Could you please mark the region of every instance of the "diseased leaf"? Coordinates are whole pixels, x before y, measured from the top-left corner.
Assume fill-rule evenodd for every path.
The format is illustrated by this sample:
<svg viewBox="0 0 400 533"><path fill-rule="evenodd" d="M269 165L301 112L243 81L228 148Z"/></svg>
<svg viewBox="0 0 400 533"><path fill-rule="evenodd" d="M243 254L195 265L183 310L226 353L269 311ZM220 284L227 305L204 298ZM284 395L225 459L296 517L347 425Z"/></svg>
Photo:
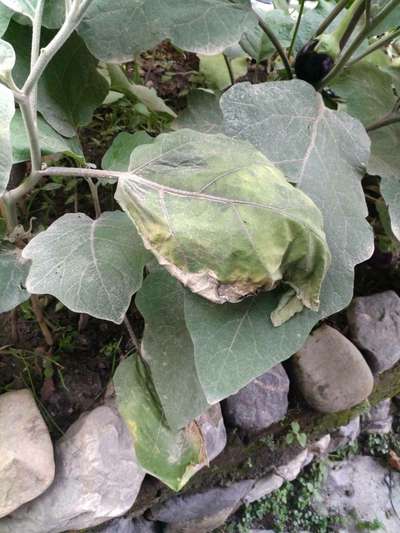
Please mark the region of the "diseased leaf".
<svg viewBox="0 0 400 533"><path fill-rule="evenodd" d="M139 147L132 154L129 174L118 182L116 199L134 221L146 245L156 256L159 262L194 292L217 303L235 302L261 289L271 291L281 280L293 289L293 298L298 298L307 308L318 309L320 287L330 261L330 255L325 240L320 212L309 198L287 182L283 174L260 153L247 143L231 139L223 135L213 135L187 130L181 130L175 133L160 135L153 144ZM279 318L274 316L275 323L279 325Z"/></svg>
<svg viewBox="0 0 400 533"><path fill-rule="evenodd" d="M22 259L20 249L8 247L1 247L2 243L0 241L0 313L8 312L20 304L29 299L29 294L25 288L26 279L29 269L29 262Z"/></svg>
<svg viewBox="0 0 400 533"><path fill-rule="evenodd" d="M223 128L222 121L223 119L221 110L219 106L219 96L209 91L198 89L193 91L189 94L187 106L184 110L173 123L172 128L177 129L188 128L206 133L223 133Z"/></svg>
<svg viewBox="0 0 400 533"><path fill-rule="evenodd" d="M185 315L187 327L193 340L197 373L200 382L209 403L215 403L233 394L252 380L270 369L277 364L288 358L302 346L312 328L319 319L319 314L308 310L304 310L279 327L273 327L269 317L280 301L283 292L277 290L246 299L241 303L218 305L185 291Z"/></svg>
<svg viewBox="0 0 400 533"><path fill-rule="evenodd" d="M125 214L116 211L102 214L100 218L93 220L83 214L66 214L57 220L46 230L34 237L23 250L23 257L32 260L32 264L27 281L27 290L33 294L52 294L73 312L86 313L94 317L121 323L129 306L132 296L141 287L144 266L148 256L133 225Z"/></svg>
<svg viewBox="0 0 400 533"><path fill-rule="evenodd" d="M332 89L345 100L343 107L352 115L362 121L364 125L368 126L392 111L396 102L396 97L393 90L393 81L392 77L370 61L361 61L347 69L334 82ZM399 150L400 142L400 123L395 123L368 133L372 142L371 149L371 156L368 163L368 173L382 176L381 191L389 208L390 215L393 220L393 232L397 238L400 238L400 233L397 221L397 195L396 191L400 182L400 154Z"/></svg>
<svg viewBox="0 0 400 533"><path fill-rule="evenodd" d="M347 306L353 295L354 266L370 257L373 250L373 238L371 229L366 220L367 209L361 183L369 155L370 142L362 124L345 113L333 111L325 107L321 96L308 84L300 80L252 85L245 83L236 85L224 94L221 100L221 106L225 119L226 131L232 136L248 140L276 165L280 168L289 180L311 197L323 213L327 239L332 255L332 264L324 282L321 295L320 317L326 317Z"/></svg>
<svg viewBox="0 0 400 533"><path fill-rule="evenodd" d="M238 42L243 32L256 24L249 0L162 0L118 0L111 3L107 0L98 0L93 2L80 26L79 31L92 53L102 61L118 63L128 61L141 52L152 48L165 39L169 39L177 46L185 50L212 55L221 52L227 47Z"/></svg>
<svg viewBox="0 0 400 533"><path fill-rule="evenodd" d="M205 447L200 429L194 421L181 431L172 431L166 424L160 403L151 380L151 376L147 368L138 356L130 356L120 364L114 376L113 381L116 393L118 409L132 435L137 458L142 468L162 481L172 489L176 491L181 489L206 460Z"/></svg>
<svg viewBox="0 0 400 533"><path fill-rule="evenodd" d="M11 134L10 129L15 110L14 98L12 92L6 87L0 83L0 198L6 190L10 175L11 168L13 163L12 156L11 139L10 141Z"/></svg>
<svg viewBox="0 0 400 533"><path fill-rule="evenodd" d="M71 157L81 164L84 160L83 154L77 138L66 139L59 134L54 130L39 116L38 121L39 136L42 155L46 155L63 154ZM17 110L12 120L11 127L11 135L13 162L16 163L30 160L30 155L29 144L21 113Z"/></svg>
<svg viewBox="0 0 400 533"><path fill-rule="evenodd" d="M67 137L72 137L76 135L76 129L89 123L95 110L103 101L107 94L109 86L107 81L97 70L97 60L91 55L82 39L74 33L67 41L49 64L39 82L38 91L38 110L52 127L59 133ZM13 75L18 85L22 86L30 72L30 56L31 28L12 23L4 37L9 42L14 46L17 56L17 60ZM42 31L42 45L47 44L55 32Z"/></svg>
<svg viewBox="0 0 400 533"><path fill-rule="evenodd" d="M123 132L119 133L108 150L107 151L102 160L102 169L121 171L127 171L129 167L130 159L132 153L135 148L143 144L150 144L155 139L145 132L143 131L138 131L133 134Z"/></svg>
<svg viewBox="0 0 400 533"><path fill-rule="evenodd" d="M177 430L183 427L205 411L209 407L198 379L195 365L193 344L185 323L184 308L184 296L185 290L182 285L178 282L164 270L160 270L149 275L137 295L135 302L145 321L145 329L142 344L142 353L149 366L155 387L164 411L167 422L171 429Z"/></svg>

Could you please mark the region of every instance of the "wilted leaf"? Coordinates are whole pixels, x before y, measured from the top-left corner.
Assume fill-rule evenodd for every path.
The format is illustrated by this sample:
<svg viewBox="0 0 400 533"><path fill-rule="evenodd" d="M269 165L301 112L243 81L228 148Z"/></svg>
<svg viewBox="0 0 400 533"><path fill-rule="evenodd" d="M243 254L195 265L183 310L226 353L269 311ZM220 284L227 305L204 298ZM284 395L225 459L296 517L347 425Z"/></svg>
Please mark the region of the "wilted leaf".
<svg viewBox="0 0 400 533"><path fill-rule="evenodd" d="M29 298L29 294L25 288L26 279L29 269L29 262L22 259L20 250L16 248L0 248L0 314L11 310Z"/></svg>
<svg viewBox="0 0 400 533"><path fill-rule="evenodd" d="M282 280L293 288L293 298L298 298L307 308L318 309L320 287L330 261L329 251L326 245L320 212L309 198L287 182L282 173L249 144L220 135L213 135L187 130L181 130L175 133L160 135L153 144L139 147L132 154L130 170L133 175L119 180L116 199L134 221L145 243L168 270L193 291L217 303L235 302L260 289L271 290Z"/></svg>
<svg viewBox="0 0 400 533"><path fill-rule="evenodd" d="M64 154L73 158L78 162L83 162L84 158L77 138L72 138L68 139L63 137L54 130L39 116L38 121L39 136L42 155ZM21 113L17 110L12 120L11 127L11 136L13 159L14 163L30 160L30 155L29 144Z"/></svg>
<svg viewBox="0 0 400 533"><path fill-rule="evenodd" d="M129 167L130 159L132 153L135 148L143 144L150 144L155 139L145 132L143 131L138 131L133 134L125 132L119 133L108 150L107 151L102 160L102 169L121 171L127 171Z"/></svg>
<svg viewBox="0 0 400 533"><path fill-rule="evenodd" d="M141 466L148 472L162 481L175 491L180 490L190 478L206 460L203 438L200 430L194 421L181 431L172 431L166 424L160 403L154 388L149 371L138 356L132 356L120 363L113 380L116 393L118 409L129 429L133 439L136 455Z"/></svg>
<svg viewBox="0 0 400 533"><path fill-rule="evenodd" d="M243 32L256 24L249 0L162 0L120 0L113 2L106 0L96 0L90 7L79 29L81 35L94 55L103 61L118 63L128 61L141 52L152 48L165 39L169 39L177 46L185 50L213 55L221 52L227 47L238 42Z"/></svg>
<svg viewBox="0 0 400 533"><path fill-rule="evenodd" d="M164 270L160 270L149 275L137 295L135 302L145 321L145 329L142 344L142 352L150 368L154 384L161 403L169 426L175 430L180 429L207 410L208 405L197 376L194 358L194 350L192 341L186 326L184 314L184 296L185 290L182 285L178 282Z"/></svg>
<svg viewBox="0 0 400 533"><path fill-rule="evenodd" d="M333 111L325 107L321 95L305 82L298 80L252 85L246 83L236 85L224 94L221 100L221 107L225 118L226 130L229 134L249 141L282 170L289 180L311 197L323 213L326 235L332 255L332 264L322 288L320 314L321 318L334 313L347 306L353 295L354 266L371 256L373 249L373 238L371 229L366 220L367 209L361 183L369 155L369 139L361 124L345 113Z"/></svg>
<svg viewBox="0 0 400 533"><path fill-rule="evenodd" d="M12 160L12 150L10 137L11 135L10 129L15 110L14 98L12 92L2 84L0 84L0 197L4 194L7 186L13 161Z"/></svg>
<svg viewBox="0 0 400 533"><path fill-rule="evenodd" d="M127 216L118 211L103 214L99 219L93 220L83 214L66 214L57 220L47 229L32 239L23 251L23 257L33 261L27 281L27 289L33 294L52 294L72 311L89 314L94 317L121 323L129 306L132 295L141 287L144 266L148 256L134 227Z"/></svg>
<svg viewBox="0 0 400 533"><path fill-rule="evenodd" d="M184 110L173 123L172 128L177 129L188 128L206 133L223 133L223 127L222 121L223 119L221 110L219 106L219 96L209 91L199 89L193 91L189 94L187 106Z"/></svg>

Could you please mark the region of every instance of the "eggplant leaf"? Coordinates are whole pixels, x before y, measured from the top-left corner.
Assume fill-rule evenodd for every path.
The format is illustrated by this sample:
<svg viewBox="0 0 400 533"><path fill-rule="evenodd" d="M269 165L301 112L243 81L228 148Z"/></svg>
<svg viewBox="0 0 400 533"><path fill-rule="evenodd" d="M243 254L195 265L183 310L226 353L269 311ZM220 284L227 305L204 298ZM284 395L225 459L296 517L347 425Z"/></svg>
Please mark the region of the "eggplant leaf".
<svg viewBox="0 0 400 533"><path fill-rule="evenodd" d="M29 294L25 288L26 279L29 269L29 262L21 258L21 250L7 246L8 247L0 248L0 313L4 313L13 309L20 304L29 299Z"/></svg>
<svg viewBox="0 0 400 533"><path fill-rule="evenodd" d="M14 98L12 92L8 88L1 84L0 85L0 198L6 190L9 181L10 173L13 161L12 158L11 133L11 122L13 118L15 110Z"/></svg>
<svg viewBox="0 0 400 533"><path fill-rule="evenodd" d="M152 382L151 376L146 366L138 356L130 356L120 364L113 378L117 401L118 409L132 435L137 458L142 468L162 481L172 489L176 491L181 489L198 469L207 462L205 446L202 434L196 422L192 422L182 430L174 431L167 426L161 406Z"/></svg>
<svg viewBox="0 0 400 533"><path fill-rule="evenodd" d="M287 318L284 313L298 299L305 307L318 310L320 287L330 262L330 254L326 244L321 213L308 197L288 183L282 173L248 143L231 139L223 135L214 135L186 130L181 130L175 133L160 135L153 144L138 147L132 154L129 173L118 183L116 199L133 220L146 245L169 271L193 291L216 303L235 302L260 290L272 290L282 281L291 287L293 294L285 309L273 317L276 325Z"/></svg>
<svg viewBox="0 0 400 533"><path fill-rule="evenodd" d="M86 313L94 317L121 323L129 306L132 295L141 287L144 266L148 256L134 227L127 216L118 211L101 214L100 218L93 220L83 214L66 214L54 222L49 228L32 239L23 251L23 257L33 261L27 280L27 290L33 294L50 294L56 297L67 307L76 313Z"/></svg>
<svg viewBox="0 0 400 533"><path fill-rule="evenodd" d="M322 97L308 84L300 80L251 85L246 83L236 85L223 95L221 103L227 133L250 142L283 171L286 177L311 198L323 213L328 244L332 254L332 263L322 288L320 313L321 319L340 310L349 304L353 294L354 266L370 257L373 251L373 234L366 219L367 208L361 182L364 175L370 152L370 141L361 123L344 112L333 111L325 107Z"/></svg>

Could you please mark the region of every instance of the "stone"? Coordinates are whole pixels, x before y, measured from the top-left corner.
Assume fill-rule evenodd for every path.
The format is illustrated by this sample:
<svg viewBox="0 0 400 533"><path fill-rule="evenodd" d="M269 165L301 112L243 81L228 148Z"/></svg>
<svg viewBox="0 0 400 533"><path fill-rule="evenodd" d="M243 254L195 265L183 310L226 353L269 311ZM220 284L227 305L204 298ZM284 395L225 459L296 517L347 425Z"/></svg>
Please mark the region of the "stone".
<svg viewBox="0 0 400 533"><path fill-rule="evenodd" d="M115 410L107 406L101 406L82 416L71 426L55 446L56 469L55 480L49 489L37 499L23 506L10 516L0 520L0 533L56 533L92 527L116 517L121 516L128 511L135 501L145 474L137 464L130 435L124 423Z"/></svg>
<svg viewBox="0 0 400 533"><path fill-rule="evenodd" d="M169 533L207 533L223 525L229 516L237 510L244 501L246 495L252 487L255 481L247 480L235 483L229 487L221 488L214 488L201 493L197 493L189 495L182 495L173 497L164 503L154 506L150 512L150 518L167 524L165 531Z"/></svg>
<svg viewBox="0 0 400 533"><path fill-rule="evenodd" d="M222 415L220 404L216 404L211 407L203 414L196 419L197 424L203 435L205 442L208 460L210 462L216 458L225 448L227 441L226 429Z"/></svg>
<svg viewBox="0 0 400 533"><path fill-rule="evenodd" d="M121 519L116 519L110 522L104 526L96 529L96 533L157 533L158 529L156 523L140 518L136 519L128 518L119 518Z"/></svg>
<svg viewBox="0 0 400 533"><path fill-rule="evenodd" d="M330 434L326 434L318 440L310 444L309 449L308 447L309 452L313 454L314 457L320 458L327 454L330 446L331 438Z"/></svg>
<svg viewBox="0 0 400 533"><path fill-rule="evenodd" d="M390 399L387 399L382 401L378 404L370 409L366 414L362 415L361 420L361 428L363 432L368 433L377 433L384 434L389 433L392 429L393 418L390 413L392 403Z"/></svg>
<svg viewBox="0 0 400 533"><path fill-rule="evenodd" d="M331 439L328 452L331 452L355 442L360 434L360 416L358 416L353 419L346 425L338 427L331 435Z"/></svg>
<svg viewBox="0 0 400 533"><path fill-rule="evenodd" d="M288 405L289 379L282 365L278 364L269 371L251 382L237 393L226 399L223 403L223 410L225 421L230 425L249 432L257 432L262 430L279 421L286 416Z"/></svg>
<svg viewBox="0 0 400 533"><path fill-rule="evenodd" d="M244 499L244 503L248 504L261 499L267 496L282 486L285 480L281 476L272 473L265 477L255 481L254 485Z"/></svg>
<svg viewBox="0 0 400 533"><path fill-rule="evenodd" d="M400 360L400 297L393 291L387 291L369 296L355 298L352 303L347 312L348 319L351 337L356 344L363 350L368 361L374 373L380 373L390 368Z"/></svg>
<svg viewBox="0 0 400 533"><path fill-rule="evenodd" d="M372 391L374 382L372 374L360 351L345 337L335 329L327 325L323 325L310 335L302 349L293 356L293 372L299 388L308 404L316 410L323 413L331 413L348 409L364 401Z"/></svg>
<svg viewBox="0 0 400 533"><path fill-rule="evenodd" d="M45 423L37 407L33 395L29 389L4 393L0 397L0 519L14 511L22 505L34 499L46 490L53 481L55 473L54 454L51 439Z"/></svg>
<svg viewBox="0 0 400 533"><path fill-rule="evenodd" d="M275 470L276 474L281 477L285 481L292 481L297 478L303 467L307 466L313 458L313 454L309 452L309 449L304 449L291 458L285 462L281 463Z"/></svg>
<svg viewBox="0 0 400 533"><path fill-rule="evenodd" d="M318 498L312 505L322 514L339 514L345 518L344 530L348 533L360 533L357 524L363 521L368 522L378 521L383 525L378 531L395 532L400 531L400 520L394 509L400 509L400 472L391 471L389 475L388 469L381 465L379 461L369 456L356 456L350 460L339 462L332 462L328 468L328 474L326 480L321 489Z"/></svg>

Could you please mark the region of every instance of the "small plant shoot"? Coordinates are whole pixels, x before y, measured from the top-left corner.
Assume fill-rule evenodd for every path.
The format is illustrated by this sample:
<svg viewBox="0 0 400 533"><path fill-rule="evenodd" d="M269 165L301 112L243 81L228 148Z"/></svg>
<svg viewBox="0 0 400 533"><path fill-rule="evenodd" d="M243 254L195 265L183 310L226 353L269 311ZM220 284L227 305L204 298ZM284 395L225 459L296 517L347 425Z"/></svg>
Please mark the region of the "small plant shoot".
<svg viewBox="0 0 400 533"><path fill-rule="evenodd" d="M313 6L281 0L267 12L248 0L106 0L0 0L0 313L14 313L28 300L49 346L53 340L43 315L44 298L75 313L128 326L136 352L122 361L113 376L116 404L132 435L138 461L144 469L177 491L209 460L197 417L300 349L314 326L320 321L346 308L353 295L354 267L372 257L376 227L369 225L367 203L362 181L369 175L376 179L386 242L396 249L400 235L400 1L320 0ZM178 54L190 54L197 73L184 105L164 100L137 66L139 56L166 43ZM103 133L107 141L84 133L89 124L117 102L123 111L117 131ZM62 190L62 216L49 216L45 225L29 214L39 195ZM293 423L287 441L306 447L306 435ZM136 338L126 314L132 309L142 325ZM86 137L102 151L94 157Z"/></svg>

